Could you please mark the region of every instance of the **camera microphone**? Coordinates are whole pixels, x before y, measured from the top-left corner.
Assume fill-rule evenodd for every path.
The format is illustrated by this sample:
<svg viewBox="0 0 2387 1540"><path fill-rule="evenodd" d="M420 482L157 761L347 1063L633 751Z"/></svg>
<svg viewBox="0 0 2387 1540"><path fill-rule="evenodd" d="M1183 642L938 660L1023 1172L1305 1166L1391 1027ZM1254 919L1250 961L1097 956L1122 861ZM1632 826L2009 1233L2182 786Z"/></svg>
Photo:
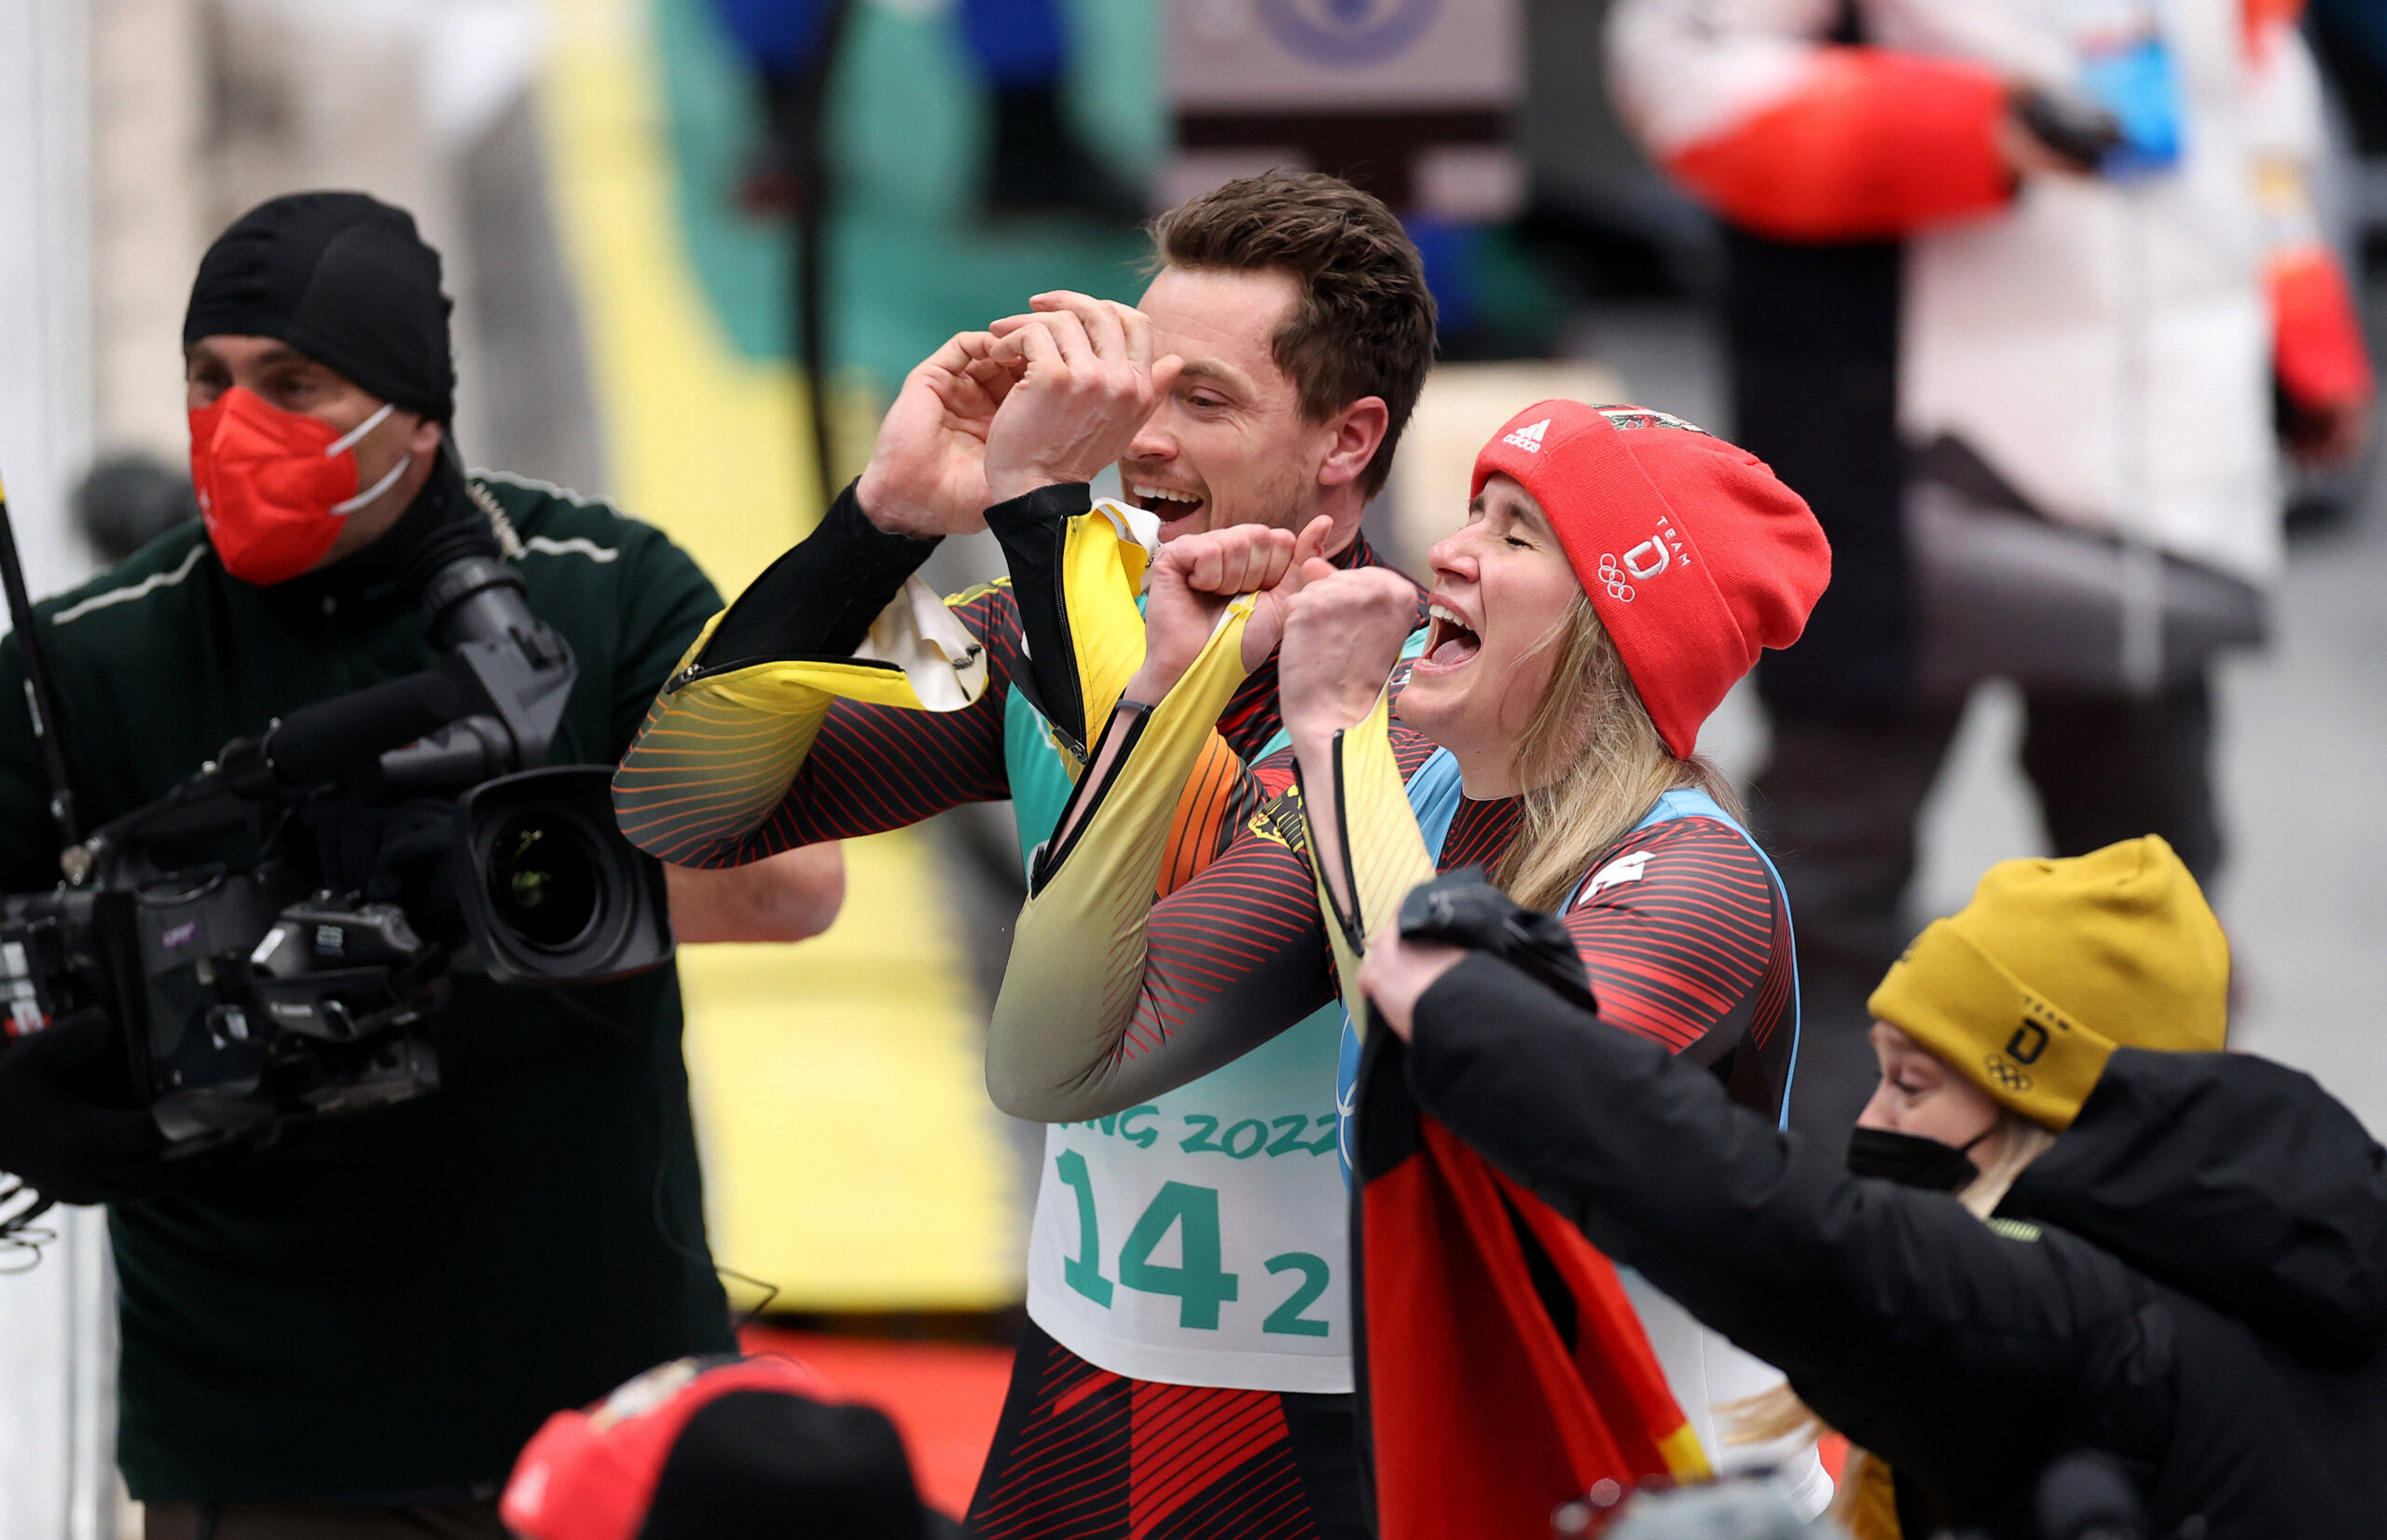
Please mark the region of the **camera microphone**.
<svg viewBox="0 0 2387 1540"><path fill-rule="evenodd" d="M470 701L455 681L443 672L428 671L387 681L290 712L267 732L260 742L261 759L278 781L292 787L312 786L332 779L347 767L438 731L467 712Z"/></svg>
<svg viewBox="0 0 2387 1540"><path fill-rule="evenodd" d="M526 585L520 572L505 559L486 511L475 502L466 472L452 438L443 434L439 466L430 490L448 505L448 515L410 550L399 573L400 589L414 596L434 644L448 651L468 642L504 643L539 626L528 605Z"/></svg>

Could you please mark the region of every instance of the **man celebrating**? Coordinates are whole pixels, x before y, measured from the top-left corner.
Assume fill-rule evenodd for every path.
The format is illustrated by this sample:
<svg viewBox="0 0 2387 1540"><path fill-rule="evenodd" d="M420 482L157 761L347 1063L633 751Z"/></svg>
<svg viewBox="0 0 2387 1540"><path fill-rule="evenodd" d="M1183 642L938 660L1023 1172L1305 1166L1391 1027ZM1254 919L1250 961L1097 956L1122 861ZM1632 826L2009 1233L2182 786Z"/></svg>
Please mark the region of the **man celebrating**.
<svg viewBox="0 0 2387 1540"><path fill-rule="evenodd" d="M111 1023L76 1017L0 1051L0 1165L52 1196L109 1203L121 1310L120 1464L153 1539L504 1535L492 1499L521 1444L556 1409L587 1401L656 1360L733 1348L724 1299L707 1256L683 1063L677 978L669 966L621 983L566 990L515 990L461 975L435 1021L442 1084L437 1093L367 1114L288 1126L274 1144L165 1163L148 1114L90 1089L128 1083ZM454 392L439 262L405 213L353 193L309 193L272 199L232 225L203 257L185 324L193 468L205 515L40 611L74 793L95 824L149 803L225 745L297 708L438 663L402 573L431 541L505 557L521 578L530 609L569 641L579 667L550 761L611 763L627 745L648 698L718 602L702 572L657 532L606 507L499 475L464 474L447 435ZM843 878L835 846L729 873L670 872L673 919L683 941L801 939L834 916ZM24 892L55 883L59 854L14 637L0 657L0 888Z"/></svg>
<svg viewBox="0 0 2387 1540"><path fill-rule="evenodd" d="M1162 539L1244 523L1296 530L1342 567L1375 561L1359 529L1364 501L1381 486L1433 354L1433 309L1415 251L1384 205L1330 176L1273 174L1232 182L1164 215L1154 227L1158 272L1134 310L1068 294L1037 296L1033 313L956 337L911 375L882 426L872 463L812 534L755 582L674 675L616 779L616 811L633 842L672 862L725 867L813 842L903 825L966 801L1012 800L1026 851L1048 838L1108 701L1083 699L1078 679L1125 680L1142 642L1079 633L1056 580L1076 551L1092 476L1115 459L1135 514ZM1029 1327L970 1522L980 1535L1056 1537L1242 1532L1263 1511L1289 1535L1367 1533L1352 1437L1345 1195L1333 1152L1337 1018L1323 1012L1254 1053L1118 1119L1050 1129L1029 1249ZM986 527L1003 540L1014 580L939 605L910 577L941 536ZM1282 742L1273 658L1236 693L1217 723L1226 748L1249 762ZM1188 810L1186 860L1205 860L1240 810L1217 804Z"/></svg>

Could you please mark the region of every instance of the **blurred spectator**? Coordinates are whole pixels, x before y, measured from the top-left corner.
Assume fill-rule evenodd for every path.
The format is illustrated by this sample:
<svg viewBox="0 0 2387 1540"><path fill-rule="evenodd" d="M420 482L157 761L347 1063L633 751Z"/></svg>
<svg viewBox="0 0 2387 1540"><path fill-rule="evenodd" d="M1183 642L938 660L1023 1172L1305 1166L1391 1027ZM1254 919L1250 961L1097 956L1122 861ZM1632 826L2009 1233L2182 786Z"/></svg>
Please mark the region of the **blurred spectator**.
<svg viewBox="0 0 2387 1540"><path fill-rule="evenodd" d="M159 534L200 516L189 472L142 451L122 451L99 458L75 489L72 505L75 522L101 566L112 566L125 559Z"/></svg>
<svg viewBox="0 0 2387 1540"><path fill-rule="evenodd" d="M1132 224L1147 213L1144 199L1087 148L1066 120L1062 90L1071 61L1070 40L1058 0L959 0L959 24L974 69L991 92L992 136L985 188L987 212L999 215L1066 213ZM843 13L852 0L717 0L722 20L762 82L766 123L739 191L740 200L756 214L793 215L819 191L811 183L821 162L825 91Z"/></svg>
<svg viewBox="0 0 2387 1540"><path fill-rule="evenodd" d="M875 1407L828 1403L816 1378L793 1360L758 1358L677 1359L634 1378L596 1407L555 1413L527 1445L505 1489L500 1514L520 1540L942 1540L961 1533L957 1523L921 1504L900 1435Z"/></svg>
<svg viewBox="0 0 2387 1540"><path fill-rule="evenodd" d="M1611 17L1610 58L1621 111L1665 166L1724 218L1729 266L1724 316L1739 438L1810 500L1834 544L1835 576L1801 644L1759 666L1773 747L1754 800L1799 915L1812 1071L1800 1079L1800 1125L1836 1140L1864 1094L1863 999L1907 934L1900 905L1915 863L1914 821L1977 681L2004 675L2022 685L2028 722L2021 757L2056 850L2074 854L2154 830L2208 879L2224 853L2212 778L2211 661L2220 647L2257 640L2281 545L2274 382L2299 456L2342 461L2359 453L2368 428L2372 378L2346 282L2319 234L2305 180L2322 142L2314 73L2288 0L2131 0L2065 7L2000 0L1750 0L1725 8L1690 0L1621 0Z"/></svg>

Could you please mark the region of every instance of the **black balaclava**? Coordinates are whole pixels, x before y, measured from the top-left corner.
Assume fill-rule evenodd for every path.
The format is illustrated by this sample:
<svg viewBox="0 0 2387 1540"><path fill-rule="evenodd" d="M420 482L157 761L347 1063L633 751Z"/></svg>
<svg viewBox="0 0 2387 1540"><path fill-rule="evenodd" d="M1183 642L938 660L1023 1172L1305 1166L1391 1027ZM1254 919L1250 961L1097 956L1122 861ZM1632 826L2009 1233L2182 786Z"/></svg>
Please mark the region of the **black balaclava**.
<svg viewBox="0 0 2387 1540"><path fill-rule="evenodd" d="M419 236L410 214L356 192L306 192L272 199L241 216L214 241L200 262L186 316L184 342L224 334L272 337L338 373L379 399L446 424L453 416L454 378L448 331L451 302L441 291L441 258Z"/></svg>

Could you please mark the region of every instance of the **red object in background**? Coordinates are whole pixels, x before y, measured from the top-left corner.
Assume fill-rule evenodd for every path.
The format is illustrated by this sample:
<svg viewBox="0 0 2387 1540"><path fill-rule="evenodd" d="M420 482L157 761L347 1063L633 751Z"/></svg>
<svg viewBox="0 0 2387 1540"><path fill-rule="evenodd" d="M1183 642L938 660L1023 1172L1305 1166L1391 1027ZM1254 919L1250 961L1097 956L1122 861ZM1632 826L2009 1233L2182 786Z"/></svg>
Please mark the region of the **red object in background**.
<svg viewBox="0 0 2387 1540"><path fill-rule="evenodd" d="M2242 0L2242 20L2248 57L2259 65L2268 60L2270 41L2278 32L2291 28L2299 21L2305 8L2305 0Z"/></svg>
<svg viewBox="0 0 2387 1540"><path fill-rule="evenodd" d="M1827 1473L1836 1484L1840 1481L1851 1448L1844 1436L1835 1433L1827 1436L1818 1443L1818 1457Z"/></svg>
<svg viewBox="0 0 2387 1540"><path fill-rule="evenodd" d="M966 1509L991 1444L1013 1365L1012 1351L994 1347L868 1339L750 1326L739 1334L747 1354L776 1354L794 1357L815 1372L834 1397L871 1403L886 1413L903 1436L920 1493L929 1504L958 1519Z"/></svg>
<svg viewBox="0 0 2387 1540"><path fill-rule="evenodd" d="M2316 245L2281 251L2271 257L2267 277L2274 326L2274 372L2293 406L2313 411L2342 407L2369 399L2375 384L2357 303L2343 269L2328 248Z"/></svg>
<svg viewBox="0 0 2387 1540"><path fill-rule="evenodd" d="M823 1388L814 1372L782 1356L765 1356L708 1366L698 1358L684 1358L662 1364L618 1387L602 1403L553 1413L521 1452L500 1504L507 1532L533 1540L628 1540L643 1528L665 1465L693 1418L720 1396L763 1390L789 1396L818 1397Z"/></svg>
<svg viewBox="0 0 2387 1540"><path fill-rule="evenodd" d="M1996 135L2007 110L2007 86L1996 73L1976 62L1858 47L1818 48L1801 88L1785 100L1673 156L1669 168L1723 216L1753 231L1785 241L1821 241L1897 239L1921 227L1998 209L2011 198L2015 182Z"/></svg>

